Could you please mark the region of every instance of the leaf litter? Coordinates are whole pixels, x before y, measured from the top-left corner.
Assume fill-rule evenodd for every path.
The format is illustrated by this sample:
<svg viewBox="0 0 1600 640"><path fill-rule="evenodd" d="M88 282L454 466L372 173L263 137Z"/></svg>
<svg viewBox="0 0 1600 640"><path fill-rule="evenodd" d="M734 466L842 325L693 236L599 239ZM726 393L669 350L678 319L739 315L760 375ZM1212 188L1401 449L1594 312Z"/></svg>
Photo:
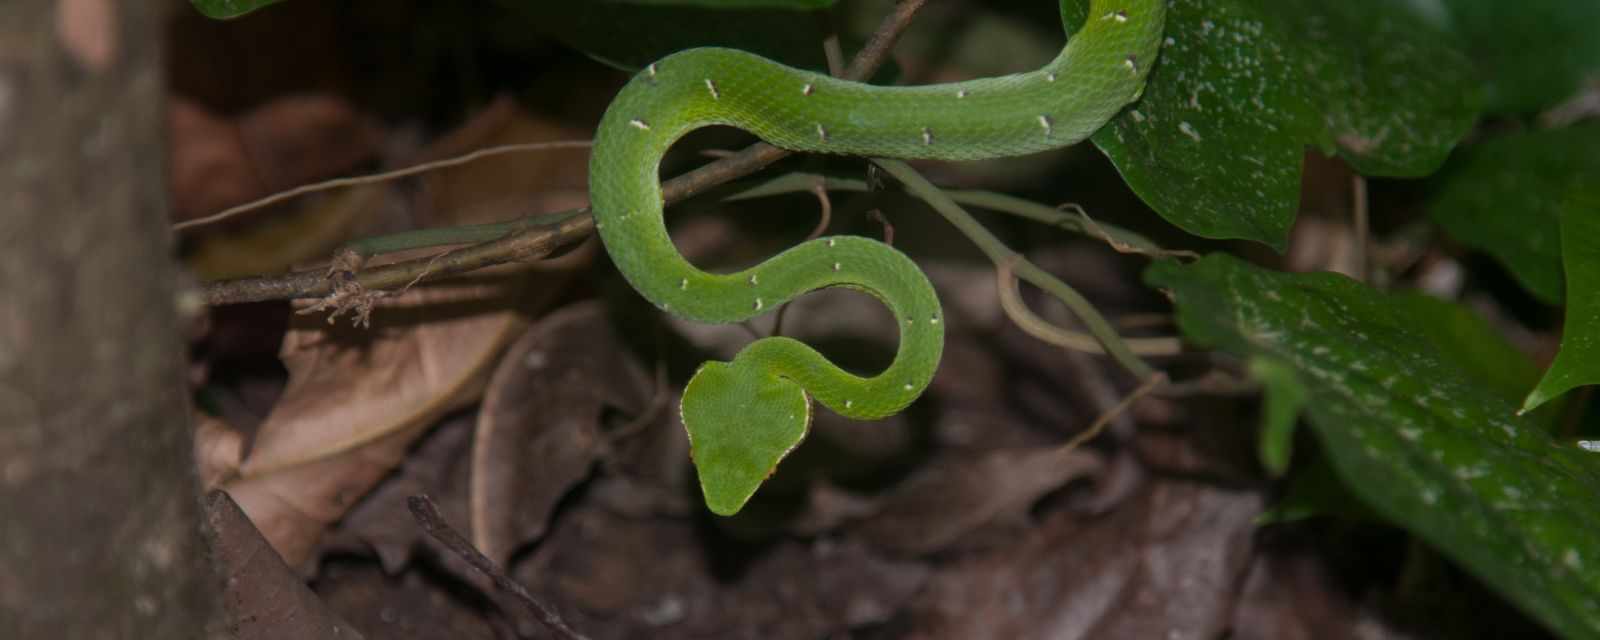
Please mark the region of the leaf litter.
<svg viewBox="0 0 1600 640"><path fill-rule="evenodd" d="M901 223L901 243L929 269L951 316L947 361L925 400L897 420L863 425L822 414L812 437L771 482L749 516L723 521L703 513L673 408L685 367L748 342L752 329L669 324L663 349L638 330L638 318L655 312L630 307L624 296L556 308L561 275L543 274L528 289L549 295L523 314L466 329L475 296L386 299L365 336L299 322L283 343L290 384L253 438L212 423L205 446L213 480L272 477L275 488L254 493L269 515L257 521L297 571L317 567L316 594L370 637L514 637L531 629L475 575L418 531L400 506L408 496L425 492L496 561L590 637L1209 637L1267 627L1240 624L1240 599L1276 584L1255 550L1264 487L1248 453L1253 400L1142 400L1122 426L1058 464L1058 446L1103 410L1103 398L1079 390L1090 375L1114 392L1132 386L1103 367L1068 367L1066 356L1021 335L997 312L991 270L944 256L964 241ZM582 200L581 163L566 157L534 168L463 168L413 181L420 195L377 190L377 202L398 202L405 224L441 224L523 208L549 188L571 203ZM844 294L808 296L789 310L783 330L869 365L893 350L893 329L870 300ZM1129 284L1127 264L1103 259L1097 246L1079 245L1049 269L1123 313L1160 307ZM481 119L434 145L442 156L496 139L565 135L502 101L490 101ZM715 261L715 246L754 247L772 238L716 217L672 219L675 239L700 265ZM1311 580L1301 593L1307 602L1336 602L1376 629L1388 625L1365 604L1342 599L1347 586ZM1135 470L1109 498L1095 498L1117 468ZM421 326L459 323L460 336L425 336ZM641 373L663 364L669 373L665 390ZM1291 622L1308 614L1296 607L1271 613ZM566 100L567 86L526 102ZM806 220L808 201L785 219Z"/></svg>

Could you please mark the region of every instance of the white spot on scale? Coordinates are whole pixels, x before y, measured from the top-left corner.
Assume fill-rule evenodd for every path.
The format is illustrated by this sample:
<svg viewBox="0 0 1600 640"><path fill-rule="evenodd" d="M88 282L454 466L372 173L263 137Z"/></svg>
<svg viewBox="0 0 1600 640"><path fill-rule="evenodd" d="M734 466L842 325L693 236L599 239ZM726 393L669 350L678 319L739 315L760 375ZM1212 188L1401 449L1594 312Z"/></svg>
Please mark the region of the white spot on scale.
<svg viewBox="0 0 1600 640"><path fill-rule="evenodd" d="M720 100L720 95L719 91L713 80L707 77L704 82L711 96L715 100Z"/></svg>
<svg viewBox="0 0 1600 640"><path fill-rule="evenodd" d="M908 383L902 386L905 391L911 391L914 389L914 385Z"/></svg>
<svg viewBox="0 0 1600 640"><path fill-rule="evenodd" d="M847 409L853 407L853 401L851 400L846 400L844 405Z"/></svg>
<svg viewBox="0 0 1600 640"><path fill-rule="evenodd" d="M827 241L827 246L830 247L834 247L836 244L836 239L834 238L829 238Z"/></svg>
<svg viewBox="0 0 1600 640"><path fill-rule="evenodd" d="M649 130L650 126L644 120L638 119L633 119L628 123L632 126L641 130Z"/></svg>
<svg viewBox="0 0 1600 640"><path fill-rule="evenodd" d="M828 140L828 134L826 130L821 123L816 124L816 130L820 141L826 143Z"/></svg>
<svg viewBox="0 0 1600 640"><path fill-rule="evenodd" d="M1055 82L1057 79L1057 74L1053 72L1046 73L1046 80L1049 82Z"/></svg>
<svg viewBox="0 0 1600 640"><path fill-rule="evenodd" d="M833 271L837 272L841 270L841 263L835 262L832 266Z"/></svg>
<svg viewBox="0 0 1600 640"><path fill-rule="evenodd" d="M1124 61L1124 66L1130 70L1130 72L1137 74L1138 70L1137 58L1133 55L1128 55Z"/></svg>
<svg viewBox="0 0 1600 640"><path fill-rule="evenodd" d="M752 274L748 280L750 285L754 286L758 284L758 275Z"/></svg>
<svg viewBox="0 0 1600 640"><path fill-rule="evenodd" d="M930 319L930 324L934 324L935 325L939 324L939 319L936 315Z"/></svg>
<svg viewBox="0 0 1600 640"><path fill-rule="evenodd" d="M1179 123L1179 131L1199 143L1202 139L1195 128L1188 121L1184 121Z"/></svg>
<svg viewBox="0 0 1600 640"><path fill-rule="evenodd" d="M680 290L685 290L688 288L689 282L686 278L680 280Z"/></svg>
<svg viewBox="0 0 1600 640"><path fill-rule="evenodd" d="M924 127L921 132L923 143L926 146L933 144L933 135L930 128Z"/></svg>
<svg viewBox="0 0 1600 640"><path fill-rule="evenodd" d="M657 64L649 64L646 69L648 75L653 78L657 76Z"/></svg>
<svg viewBox="0 0 1600 640"><path fill-rule="evenodd" d="M764 308L764 303L762 299L758 297L754 302L753 308L758 311Z"/></svg>
<svg viewBox="0 0 1600 640"><path fill-rule="evenodd" d="M1462 480L1469 480L1485 476L1487 472L1486 470L1478 467L1460 467L1455 470L1455 476Z"/></svg>
<svg viewBox="0 0 1600 640"><path fill-rule="evenodd" d="M1038 120L1044 131L1046 138L1050 137L1053 131L1053 120L1047 115L1038 115Z"/></svg>
<svg viewBox="0 0 1600 640"><path fill-rule="evenodd" d="M808 83L802 87L801 91L802 95L807 96L811 96L814 92L814 84Z"/></svg>
<svg viewBox="0 0 1600 640"><path fill-rule="evenodd" d="M969 94L968 90L963 89L957 91L956 96L958 99L967 97Z"/></svg>

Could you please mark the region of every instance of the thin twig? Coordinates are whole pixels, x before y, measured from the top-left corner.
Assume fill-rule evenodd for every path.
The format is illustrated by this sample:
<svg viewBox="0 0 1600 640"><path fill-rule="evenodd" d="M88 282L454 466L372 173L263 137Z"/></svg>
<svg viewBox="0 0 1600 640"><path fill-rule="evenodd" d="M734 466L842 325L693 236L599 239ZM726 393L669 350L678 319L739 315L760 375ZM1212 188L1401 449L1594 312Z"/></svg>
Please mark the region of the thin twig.
<svg viewBox="0 0 1600 640"><path fill-rule="evenodd" d="M945 190L946 194L956 203L1021 217L1101 240L1140 255L1185 257L1194 256L1193 252L1165 249L1142 235L1107 223L1096 221L1092 230L1084 218L1056 208L1007 194L978 190ZM796 172L775 177L727 196L728 202L812 190L820 180L829 191L869 192L874 190L864 180L801 172Z"/></svg>
<svg viewBox="0 0 1600 640"><path fill-rule="evenodd" d="M822 236L831 224L832 210L831 200L827 190L826 181L819 179L814 182L811 191L818 200L820 209L818 223L806 238L808 240L815 239Z"/></svg>
<svg viewBox="0 0 1600 640"><path fill-rule="evenodd" d="M558 613L533 597L523 586L506 575L504 571L472 545L456 530L445 521L434 502L426 495L418 495L407 498L408 507L413 516L426 533L455 553L475 569L493 581L498 588L512 595L532 613L535 618L559 637L569 640L587 640L585 636L567 626Z"/></svg>
<svg viewBox="0 0 1600 640"><path fill-rule="evenodd" d="M1081 432L1057 449L1058 455L1065 457L1084 443L1096 437L1111 421L1131 407L1134 402L1150 393L1167 382L1167 375L1162 372L1156 372L1151 375L1137 388L1120 401L1117 405L1101 414L1088 428Z"/></svg>
<svg viewBox="0 0 1600 640"><path fill-rule="evenodd" d="M894 226L881 210L875 208L868 211L868 217L882 225L884 232L883 243L892 247L894 243L895 230Z"/></svg>
<svg viewBox="0 0 1600 640"><path fill-rule="evenodd" d="M846 78L858 81L865 81L880 67L897 39L909 25L915 15L923 6L926 0L901 0L885 19L854 58L844 74Z"/></svg>
<svg viewBox="0 0 1600 640"><path fill-rule="evenodd" d="M304 185L270 195L251 202L232 207L211 215L174 224L171 228L175 232L214 223L285 200L305 194L339 188L386 181L447 167L460 165L486 157L511 153L571 148L589 148L593 142L586 140L574 140L508 144L477 150L460 156L423 163L409 167L370 175L340 178Z"/></svg>
<svg viewBox="0 0 1600 640"><path fill-rule="evenodd" d="M480 268L517 261L532 261L545 258L557 249L593 235L593 218L586 216L578 216L533 233L520 233L488 242L450 251L440 255L403 261L378 267L365 268L355 276L356 282L367 291L388 290L407 285L420 273L429 272L435 277L469 272ZM216 305L279 299L321 298L332 292L332 283L321 268L278 276L249 278L211 283L205 286L204 296L208 305Z"/></svg>
<svg viewBox="0 0 1600 640"><path fill-rule="evenodd" d="M996 266L997 287L1003 311L1022 330L1035 338L1052 345L1083 352L1105 354L1105 350L1093 336L1054 325L1033 313L1022 299L1019 288L1019 282L1014 273L1014 267L1023 257L1019 255L1012 255L998 262ZM1178 338L1164 337L1160 338L1123 338L1133 353L1145 356L1176 356L1182 354L1182 343Z"/></svg>
<svg viewBox="0 0 1600 640"><path fill-rule="evenodd" d="M447 253L436 275L448 275L508 262L541 258L558 248L593 233L593 218L580 210L559 224L534 228L520 221L508 222L506 236ZM668 205L707 189L751 174L792 153L764 143L757 143L725 159L703 166L664 182L662 186L663 198ZM328 282L317 273L303 272L286 275L209 283L205 286L204 299L211 305L325 296L329 291ZM865 80L883 64L893 43L908 25L925 0L902 0L882 22L865 47L855 57L845 73L848 80ZM393 288L408 282L427 267L427 259L400 262L384 267L381 276L366 271L357 277L367 289Z"/></svg>
<svg viewBox="0 0 1600 640"><path fill-rule="evenodd" d="M1083 207L1075 203L1067 203L1057 207L1057 211L1070 211L1076 214L1081 220L1085 229L1104 242L1113 250L1119 253L1142 255L1155 258L1169 257L1178 258L1197 259L1201 256L1196 252L1185 250L1175 250L1153 249L1137 245L1120 240L1108 232L1102 225L1091 218Z"/></svg>
<svg viewBox="0 0 1600 640"><path fill-rule="evenodd" d="M820 211L818 223L806 238L807 241L821 237L831 224L832 210L831 198L828 193L825 180L819 179L814 182L811 192L818 199ZM791 305L783 304L775 315L773 327L770 336L781 336L785 317Z"/></svg>
<svg viewBox="0 0 1600 640"><path fill-rule="evenodd" d="M1353 205L1352 209L1354 242L1352 244L1353 277L1358 281L1367 282L1369 275L1369 253L1370 231L1368 204L1367 183L1361 174L1353 174L1351 179Z"/></svg>

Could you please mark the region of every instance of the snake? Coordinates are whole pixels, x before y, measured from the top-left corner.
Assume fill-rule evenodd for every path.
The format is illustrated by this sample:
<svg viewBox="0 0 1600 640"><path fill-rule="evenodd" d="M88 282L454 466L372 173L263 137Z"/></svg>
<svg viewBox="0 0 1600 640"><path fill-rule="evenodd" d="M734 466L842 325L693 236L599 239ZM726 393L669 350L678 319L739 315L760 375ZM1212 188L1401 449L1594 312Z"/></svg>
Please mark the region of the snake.
<svg viewBox="0 0 1600 640"><path fill-rule="evenodd" d="M1160 48L1167 0L1090 0L1087 14L1056 57L1038 70L945 84L889 87L855 82L788 66L741 50L707 47L676 52L638 71L612 99L596 131L590 162L590 196L594 225L617 270L638 293L665 313L704 323L736 323L767 313L809 291L840 286L869 294L890 309L900 333L894 361L874 376L847 371L802 341L777 335L754 340L727 362L704 362L684 387L679 411L705 503L711 512L725 516L738 513L811 427L813 400L848 418L876 420L902 412L929 386L941 358L946 320L932 284L914 261L890 245L862 236L827 236L804 241L749 269L718 274L696 268L675 248L665 223L659 168L667 148L690 131L715 124L736 127L790 151L910 159L971 160L1036 153L1083 141L1140 96ZM1083 6L1081 0L1059 0L1064 23Z"/></svg>

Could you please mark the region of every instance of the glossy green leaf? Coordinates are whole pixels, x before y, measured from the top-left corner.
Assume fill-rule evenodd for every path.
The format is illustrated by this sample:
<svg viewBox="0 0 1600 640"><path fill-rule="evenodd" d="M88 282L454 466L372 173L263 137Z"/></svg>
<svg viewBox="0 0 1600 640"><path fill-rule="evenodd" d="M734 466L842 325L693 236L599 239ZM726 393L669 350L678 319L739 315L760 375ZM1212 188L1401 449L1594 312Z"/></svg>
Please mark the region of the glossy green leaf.
<svg viewBox="0 0 1600 640"><path fill-rule="evenodd" d="M192 4L201 14L213 19L228 19L241 16L281 1L282 0L191 0Z"/></svg>
<svg viewBox="0 0 1600 640"><path fill-rule="evenodd" d="M1305 415L1339 475L1352 490L1382 516L1416 533L1556 632L1571 637L1600 637L1600 482L1600 455L1553 439L1533 423L1515 414L1515 403L1475 382L1434 346L1410 308L1345 277L1331 274L1288 274L1266 271L1225 255L1213 255L1189 266L1164 261L1149 268L1147 281L1174 293L1180 326L1191 339L1246 358L1269 358L1288 364L1310 392Z"/></svg>
<svg viewBox="0 0 1600 640"><path fill-rule="evenodd" d="M1563 129L1534 131L1500 137L1465 149L1438 178L1438 190L1429 205L1430 217L1462 244L1486 252L1509 269L1518 282L1545 303L1558 304L1563 300L1563 267L1561 257L1560 208L1571 183L1583 180L1600 180L1600 155L1593 151L1600 147L1600 123L1590 123Z"/></svg>
<svg viewBox="0 0 1600 640"><path fill-rule="evenodd" d="M1560 214L1563 260L1566 268L1567 294L1566 319L1559 353L1544 377L1525 401L1524 410L1531 410L1575 387L1600 383L1600 184L1586 182L1575 186L1573 194L1565 201Z"/></svg>
<svg viewBox="0 0 1600 640"><path fill-rule="evenodd" d="M1486 109L1495 113L1534 113L1580 93L1588 79L1600 74L1600 3L1588 0L1443 0L1437 17L1460 35L1460 42L1480 70L1487 87Z"/></svg>
<svg viewBox="0 0 1600 640"><path fill-rule="evenodd" d="M1300 412L1304 406L1308 393L1289 366L1280 361L1264 357L1251 358L1249 369L1252 377L1263 384L1262 428L1259 439L1259 456L1264 467L1274 476L1281 476L1287 471L1292 457L1293 436Z"/></svg>
<svg viewBox="0 0 1600 640"><path fill-rule="evenodd" d="M1093 138L1139 195L1164 218L1191 233L1210 238L1244 238L1283 249L1298 206L1303 155L1308 146L1340 155L1363 174L1377 176L1422 176L1435 170L1476 119L1478 87L1470 62L1454 48L1452 37L1392 0L1172 0L1166 28L1167 42L1141 100Z"/></svg>
<svg viewBox="0 0 1600 640"><path fill-rule="evenodd" d="M496 0L530 30L561 42L619 69L635 71L673 52L700 46L718 46L746 50L800 68L827 69L823 46L826 23L814 12L796 11L792 7L814 4L807 2L697 2L692 6L663 2L638 3L531 0Z"/></svg>
<svg viewBox="0 0 1600 640"><path fill-rule="evenodd" d="M1541 371L1531 357L1519 350L1477 313L1467 307L1420 293L1401 292L1385 294L1383 302L1412 320L1415 329L1425 335L1434 350L1444 361L1445 365L1458 372L1476 387L1492 393L1507 403L1518 403L1528 389L1537 382Z"/></svg>

